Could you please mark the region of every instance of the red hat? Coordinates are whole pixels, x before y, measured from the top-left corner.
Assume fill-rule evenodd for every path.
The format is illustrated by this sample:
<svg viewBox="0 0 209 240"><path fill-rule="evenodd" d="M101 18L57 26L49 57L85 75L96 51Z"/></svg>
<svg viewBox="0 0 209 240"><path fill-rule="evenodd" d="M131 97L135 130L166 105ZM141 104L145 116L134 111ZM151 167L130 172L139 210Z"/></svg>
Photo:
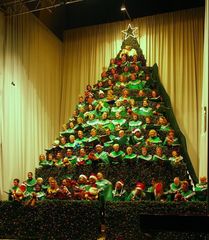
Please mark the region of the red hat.
<svg viewBox="0 0 209 240"><path fill-rule="evenodd" d="M98 144L97 143L96 148L98 147L102 147L102 148L104 147L100 144Z"/></svg>
<svg viewBox="0 0 209 240"><path fill-rule="evenodd" d="M139 182L136 184L136 189L143 190L145 189L145 185L143 183Z"/></svg>
<svg viewBox="0 0 209 240"><path fill-rule="evenodd" d="M142 131L138 128L135 129L131 132L135 134L136 132L140 132Z"/></svg>
<svg viewBox="0 0 209 240"><path fill-rule="evenodd" d="M97 182L97 178L95 174L91 174L89 178L90 180L92 178L96 180Z"/></svg>
<svg viewBox="0 0 209 240"><path fill-rule="evenodd" d="M88 179L86 175L82 174L78 176L80 177L79 178L83 177L84 178L87 180Z"/></svg>
<svg viewBox="0 0 209 240"><path fill-rule="evenodd" d="M18 196L19 196L23 195L27 188L27 187L23 182L18 189L17 187L16 194Z"/></svg>
<svg viewBox="0 0 209 240"><path fill-rule="evenodd" d="M24 190L25 192L27 187L26 184L22 183L19 188L20 188L20 190L24 192Z"/></svg>
<svg viewBox="0 0 209 240"><path fill-rule="evenodd" d="M160 194L163 189L163 184L160 182L159 182L155 185L155 188L157 195L159 192Z"/></svg>
<svg viewBox="0 0 209 240"><path fill-rule="evenodd" d="M121 184L119 185L124 186L124 182L121 180L120 180L115 183L117 184Z"/></svg>

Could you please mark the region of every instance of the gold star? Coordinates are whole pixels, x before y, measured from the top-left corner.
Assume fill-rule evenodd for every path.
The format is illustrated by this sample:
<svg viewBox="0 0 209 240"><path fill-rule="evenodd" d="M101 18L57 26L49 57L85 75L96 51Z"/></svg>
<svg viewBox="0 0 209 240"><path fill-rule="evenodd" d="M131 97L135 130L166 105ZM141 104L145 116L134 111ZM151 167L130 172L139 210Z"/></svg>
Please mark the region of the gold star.
<svg viewBox="0 0 209 240"><path fill-rule="evenodd" d="M125 40L130 37L136 38L135 33L135 32L137 29L137 27L134 27L132 28L130 23L129 22L128 28L126 30L122 30L122 33L126 34L125 35Z"/></svg>

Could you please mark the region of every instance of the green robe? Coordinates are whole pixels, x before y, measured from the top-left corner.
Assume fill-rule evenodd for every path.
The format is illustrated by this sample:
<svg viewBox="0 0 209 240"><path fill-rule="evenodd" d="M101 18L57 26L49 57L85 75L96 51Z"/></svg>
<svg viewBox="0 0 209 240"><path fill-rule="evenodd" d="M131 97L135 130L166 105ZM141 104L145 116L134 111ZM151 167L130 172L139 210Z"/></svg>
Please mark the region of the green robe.
<svg viewBox="0 0 209 240"><path fill-rule="evenodd" d="M130 72L124 72L120 75L122 75L127 78L129 78L131 74Z"/></svg>
<svg viewBox="0 0 209 240"><path fill-rule="evenodd" d="M84 183L80 184L79 183L79 188L85 191L89 190L90 186L86 184L82 184Z"/></svg>
<svg viewBox="0 0 209 240"><path fill-rule="evenodd" d="M81 102L83 103L79 103L76 105L76 109L79 110L81 108L85 108L85 102Z"/></svg>
<svg viewBox="0 0 209 240"><path fill-rule="evenodd" d="M48 164L48 166L53 166L54 165L54 161L52 160L48 161L50 160L47 160Z"/></svg>
<svg viewBox="0 0 209 240"><path fill-rule="evenodd" d="M179 157L169 157L169 160L176 163L180 163L183 159L183 157L181 156L177 156Z"/></svg>
<svg viewBox="0 0 209 240"><path fill-rule="evenodd" d="M115 136L113 135L109 135L110 141L108 141L104 142L104 147L108 147L112 146L113 142L114 142Z"/></svg>
<svg viewBox="0 0 209 240"><path fill-rule="evenodd" d="M93 114L95 117L98 117L98 115L96 111L97 110L90 110L92 111L87 111L84 113L84 117L86 118L90 117L88 116Z"/></svg>
<svg viewBox="0 0 209 240"><path fill-rule="evenodd" d="M124 106L119 106L121 107L113 107L111 108L111 112L110 116L113 117L115 117L115 115L118 111L120 113L122 117L124 117L128 114L126 114L126 110Z"/></svg>
<svg viewBox="0 0 209 240"><path fill-rule="evenodd" d="M92 163L92 162L89 158L88 160L88 156L86 155L82 157L78 156L80 157L77 157L76 165L77 163L79 166L79 163L83 162L82 166L83 165L91 165Z"/></svg>
<svg viewBox="0 0 209 240"><path fill-rule="evenodd" d="M70 156L72 157L68 157L69 162L73 165L75 165L77 161L77 160L76 156Z"/></svg>
<svg viewBox="0 0 209 240"><path fill-rule="evenodd" d="M144 129L149 129L153 128L153 124L151 123L148 124L146 123L144 124L143 124L141 128Z"/></svg>
<svg viewBox="0 0 209 240"><path fill-rule="evenodd" d="M131 98L129 97L125 97L121 96L118 100L124 102L129 102Z"/></svg>
<svg viewBox="0 0 209 240"><path fill-rule="evenodd" d="M180 189L180 194L186 199L190 201L190 200L193 201L194 200L194 196L191 196L196 193L191 190L189 190L185 192L181 190Z"/></svg>
<svg viewBox="0 0 209 240"><path fill-rule="evenodd" d="M137 159L137 155L133 153L131 154L128 155L128 154L124 156L123 161L124 163L130 165L135 164Z"/></svg>
<svg viewBox="0 0 209 240"><path fill-rule="evenodd" d="M80 117L84 119L84 113L83 112L79 112L78 117Z"/></svg>
<svg viewBox="0 0 209 240"><path fill-rule="evenodd" d="M128 61L124 62L122 62L120 66L123 67L127 66L130 67L130 62Z"/></svg>
<svg viewBox="0 0 209 240"><path fill-rule="evenodd" d="M42 184L41 187L42 191L45 192L46 192L46 191L49 186L47 185Z"/></svg>
<svg viewBox="0 0 209 240"><path fill-rule="evenodd" d="M98 140L99 142L99 138L97 136L91 137L93 136L90 136L87 141L88 143Z"/></svg>
<svg viewBox="0 0 209 240"><path fill-rule="evenodd" d="M141 81L137 79L135 80L130 80L126 86L129 90L142 90L143 89L143 85Z"/></svg>
<svg viewBox="0 0 209 240"><path fill-rule="evenodd" d="M106 112L109 112L109 104L105 101L108 100L104 97L102 98L98 98L98 102L102 102L103 103L103 107L99 110L101 111L102 108L104 112L106 109Z"/></svg>
<svg viewBox="0 0 209 240"><path fill-rule="evenodd" d="M146 116L152 116L153 115L153 111L151 107L141 107L139 110L139 115Z"/></svg>
<svg viewBox="0 0 209 240"><path fill-rule="evenodd" d="M78 145L78 144L75 140L73 143L69 142L65 144L65 148L73 148L73 149L77 147Z"/></svg>
<svg viewBox="0 0 209 240"><path fill-rule="evenodd" d="M86 123L86 124L94 127L95 128L97 128L98 123L99 123L98 119L94 119L92 120L88 120Z"/></svg>
<svg viewBox="0 0 209 240"><path fill-rule="evenodd" d="M116 81L115 87L117 88L124 87L125 88L126 87L126 83L124 82L122 82L118 81L117 83Z"/></svg>
<svg viewBox="0 0 209 240"><path fill-rule="evenodd" d="M170 191L172 192L176 192L180 190L181 188L181 184L177 185L175 183L171 183L170 186Z"/></svg>
<svg viewBox="0 0 209 240"><path fill-rule="evenodd" d="M15 193L19 187L20 186L13 186L10 190L9 188L8 196L8 200L11 201L13 200L13 193Z"/></svg>
<svg viewBox="0 0 209 240"><path fill-rule="evenodd" d="M66 136L67 137L73 134L74 135L75 134L75 130L70 128L67 129L67 130L60 132L61 137L62 136Z"/></svg>
<svg viewBox="0 0 209 240"><path fill-rule="evenodd" d="M148 186L147 192L152 193L154 193L154 188L155 187L151 186L149 188Z"/></svg>
<svg viewBox="0 0 209 240"><path fill-rule="evenodd" d="M39 161L39 165L43 167L44 166L48 166L49 165L47 160L42 160L44 161Z"/></svg>
<svg viewBox="0 0 209 240"><path fill-rule="evenodd" d="M103 89L105 90L103 91L107 92L107 91L112 89L113 87L109 85ZM113 96L113 98L112 98L107 99L106 97L106 101L109 105L109 102L113 101L114 103L115 99Z"/></svg>
<svg viewBox="0 0 209 240"><path fill-rule="evenodd" d="M61 149L64 149L65 148L65 144L61 144L63 145L59 145L60 150Z"/></svg>
<svg viewBox="0 0 209 240"><path fill-rule="evenodd" d="M146 196L146 195L142 190L141 193L138 195L136 195L136 190L133 190L129 195L127 198L127 201L138 201L145 200Z"/></svg>
<svg viewBox="0 0 209 240"><path fill-rule="evenodd" d="M111 157L117 157L121 156L124 157L125 155L125 153L121 150L117 151L116 153L116 151L112 151L110 154Z"/></svg>
<svg viewBox="0 0 209 240"><path fill-rule="evenodd" d="M126 122L126 120L124 119L116 119L112 120L112 123L115 125L120 125L121 126L125 124Z"/></svg>
<svg viewBox="0 0 209 240"><path fill-rule="evenodd" d="M143 70L140 70L137 74L138 78L142 79L145 78L145 74ZM147 82L145 81L144 81L145 83Z"/></svg>
<svg viewBox="0 0 209 240"><path fill-rule="evenodd" d="M110 159L110 162L114 165L116 165L120 163L118 162L122 162L121 161L125 155L125 153L121 150L117 151L119 152L112 151L109 155Z"/></svg>
<svg viewBox="0 0 209 240"><path fill-rule="evenodd" d="M87 140L87 138L85 137L81 138L83 139L77 138L76 141L81 147L84 147L84 145Z"/></svg>
<svg viewBox="0 0 209 240"><path fill-rule="evenodd" d="M165 154L164 153L161 157L156 155L153 155L153 161L162 160L167 160L167 158Z"/></svg>
<svg viewBox="0 0 209 240"><path fill-rule="evenodd" d="M104 201L112 201L112 186L111 182L106 179L101 179L103 180L97 180L96 183L98 189L102 191L100 193L101 199L104 199Z"/></svg>
<svg viewBox="0 0 209 240"><path fill-rule="evenodd" d="M166 137L163 143L163 145L172 146L176 146L180 144L179 143L178 138L174 138L173 141L174 142L170 145L168 143L168 138Z"/></svg>
<svg viewBox="0 0 209 240"><path fill-rule="evenodd" d="M139 108L135 106L136 107L131 107L132 112L136 114L140 113L139 112Z"/></svg>
<svg viewBox="0 0 209 240"><path fill-rule="evenodd" d="M132 153L133 154L129 154L125 155L124 159L134 159L138 156L136 154Z"/></svg>
<svg viewBox="0 0 209 240"><path fill-rule="evenodd" d="M95 99L92 103L92 104L95 108L98 103L97 99L96 101Z"/></svg>
<svg viewBox="0 0 209 240"><path fill-rule="evenodd" d="M63 165L62 159L58 159L57 161L56 159L54 165L58 167Z"/></svg>
<svg viewBox="0 0 209 240"><path fill-rule="evenodd" d="M131 139L131 143L135 145L140 146L144 145L145 139L144 141L144 136L139 137L139 138L134 135Z"/></svg>
<svg viewBox="0 0 209 240"><path fill-rule="evenodd" d="M155 136L156 137L150 137L148 138L148 142L151 144L161 144L162 142L162 141L159 137Z"/></svg>
<svg viewBox="0 0 209 240"><path fill-rule="evenodd" d="M197 185L196 183L195 190L196 191L203 191L207 189L207 183L198 183Z"/></svg>
<svg viewBox="0 0 209 240"><path fill-rule="evenodd" d="M101 153L97 153L99 152L95 153L95 155L96 157L102 160L103 163L108 164L109 164L109 160L107 152L103 151Z"/></svg>
<svg viewBox="0 0 209 240"><path fill-rule="evenodd" d="M115 127L114 126L112 122L108 119L103 120L102 118L98 123L98 125L100 125L104 128L108 128L112 131L113 131Z"/></svg>
<svg viewBox="0 0 209 240"><path fill-rule="evenodd" d="M20 187L16 186L14 186L8 191L12 193L12 192L16 192L16 190Z"/></svg>
<svg viewBox="0 0 209 240"><path fill-rule="evenodd" d="M170 131L171 127L170 128L170 124L166 124L168 125L161 125L160 130L162 131L166 131L166 132Z"/></svg>
<svg viewBox="0 0 209 240"><path fill-rule="evenodd" d="M207 193L208 195L207 190L207 183L198 183L197 185L196 183L195 189L196 195L196 199L199 201L206 201L207 199Z"/></svg>
<svg viewBox="0 0 209 240"><path fill-rule="evenodd" d="M138 156L139 160L140 160L140 159L149 161L152 160L152 155L148 154L146 156L141 154L140 156L139 154L139 158Z"/></svg>
<svg viewBox="0 0 209 240"><path fill-rule="evenodd" d="M117 68L118 65L116 64L110 64L108 68L108 70L111 70L113 68Z"/></svg>
<svg viewBox="0 0 209 240"><path fill-rule="evenodd" d="M29 193L33 192L34 191L34 187L36 183L36 179L32 179L34 178L30 179L32 180L28 179L26 181L27 190L25 190Z"/></svg>
<svg viewBox="0 0 209 240"><path fill-rule="evenodd" d="M98 80L104 82L108 80L108 77L105 77L101 78L101 80ZM102 90L104 88L99 88Z"/></svg>
<svg viewBox="0 0 209 240"><path fill-rule="evenodd" d="M137 128L140 128L141 124L142 126L142 121L138 120L134 121L136 120L131 120L133 121L129 121L129 130L131 131Z"/></svg>
<svg viewBox="0 0 209 240"><path fill-rule="evenodd" d="M37 201L41 201L46 199L46 193L45 195L44 191L40 191L38 192L34 192L36 193L36 197ZM27 197L30 199L32 198L32 193Z"/></svg>
<svg viewBox="0 0 209 240"><path fill-rule="evenodd" d="M135 65L139 66L139 67L143 66L141 65L141 61L137 61L135 62L133 61L129 63L132 63L130 64L134 66Z"/></svg>
<svg viewBox="0 0 209 240"><path fill-rule="evenodd" d="M150 97L149 100L155 102L161 102L161 97L159 96L157 97Z"/></svg>
<svg viewBox="0 0 209 240"><path fill-rule="evenodd" d="M74 126L75 131L82 130L83 131L87 128L88 128L89 125L85 124L87 123L84 123L80 124L76 124L75 128Z"/></svg>
<svg viewBox="0 0 209 240"><path fill-rule="evenodd" d="M121 190L116 190L116 189L112 191L112 195L113 199L112 200L116 202L119 201L125 201L127 197L127 193L125 189L122 188Z"/></svg>
<svg viewBox="0 0 209 240"><path fill-rule="evenodd" d="M92 163L92 161L90 159L86 158L85 161L86 166L87 165L91 165Z"/></svg>
<svg viewBox="0 0 209 240"><path fill-rule="evenodd" d="M129 136L125 135L122 137L116 137L114 140L114 142L119 144L121 146L128 145L129 143Z"/></svg>

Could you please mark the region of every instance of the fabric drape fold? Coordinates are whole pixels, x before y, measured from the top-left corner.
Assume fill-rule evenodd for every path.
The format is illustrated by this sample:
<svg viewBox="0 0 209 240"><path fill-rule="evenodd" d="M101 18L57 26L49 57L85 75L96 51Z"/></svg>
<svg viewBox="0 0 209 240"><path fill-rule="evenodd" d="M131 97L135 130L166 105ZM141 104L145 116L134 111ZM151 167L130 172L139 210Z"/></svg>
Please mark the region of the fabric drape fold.
<svg viewBox="0 0 209 240"><path fill-rule="evenodd" d="M2 148L3 138L2 134L3 130L3 116L2 112L3 106L3 86L4 66L4 47L5 25L5 21L3 13L0 12L0 196L1 196L3 187L3 179L1 176L3 176L3 150Z"/></svg>
<svg viewBox="0 0 209 240"><path fill-rule="evenodd" d="M12 182L13 178L18 178L22 181L25 180L28 171L34 171L38 164L38 158L40 153L44 152L44 149L52 144L52 139L56 139L60 126L60 111L61 81L62 58L61 54L62 50L62 43L44 26L32 15L25 15L20 17L6 18L5 24L4 69L3 79L2 114L3 119L2 144L2 174L3 190L7 191Z"/></svg>
<svg viewBox="0 0 209 240"><path fill-rule="evenodd" d="M209 4L207 0L205 3L205 24L204 41L204 45L203 66L203 82L202 86L201 103L200 115L201 119L200 137L199 146L199 160L200 158L199 167L199 176L209 176L209 173L207 172L209 163L208 160L208 99L208 91L209 71L208 72L209 64L209 19Z"/></svg>

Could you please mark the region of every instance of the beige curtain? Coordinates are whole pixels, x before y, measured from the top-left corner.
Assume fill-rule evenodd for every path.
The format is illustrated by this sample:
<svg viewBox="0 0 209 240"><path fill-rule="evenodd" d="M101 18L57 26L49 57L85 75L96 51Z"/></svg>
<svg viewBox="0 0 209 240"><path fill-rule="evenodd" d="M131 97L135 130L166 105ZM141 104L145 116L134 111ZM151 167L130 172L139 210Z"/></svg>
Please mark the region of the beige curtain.
<svg viewBox="0 0 209 240"><path fill-rule="evenodd" d="M208 89L209 73L208 69L209 65L209 22L209 4L207 0L205 3L205 24L204 45L204 50L203 61L204 59L203 66L203 74L202 95L201 116L201 127L200 132L201 130L200 136L199 149L200 159L201 159L200 163L199 172L199 176L207 176L208 162Z"/></svg>
<svg viewBox="0 0 209 240"><path fill-rule="evenodd" d="M2 99L3 91L3 75L4 57L4 45L5 27L4 17L3 13L0 12L0 195L1 195L3 187L2 177L3 175L3 160L2 153L3 155L2 148L2 141L3 121L2 108L3 110L3 97Z"/></svg>
<svg viewBox="0 0 209 240"><path fill-rule="evenodd" d="M187 140L188 150L197 174L199 165L198 146L200 130L199 131L201 90L202 84L202 68L204 20L204 9L201 8L164 14L132 20L131 25L138 28L138 33L140 37L140 44L147 60L148 65L158 64L160 76L162 82L171 98L175 114L180 127ZM115 23L77 29L66 31L64 39L64 64L61 109L61 119L63 123L66 122L72 113L78 100L78 95L83 94L85 87L88 83L93 84L97 82L104 66L108 66L110 58L115 56L119 52L122 41L122 35L121 31L127 28L129 21L124 21Z"/></svg>
<svg viewBox="0 0 209 240"><path fill-rule="evenodd" d="M40 153L44 152L44 148L48 147L58 135L60 123L60 107L61 85L62 59L61 55L62 51L62 43L45 27L32 15L26 15L19 17L6 19L6 26L4 56L3 93L2 103L3 107L2 158L1 173L2 190L7 190L15 177L20 178L21 181L25 180L28 171L34 171L38 164L38 158Z"/></svg>

